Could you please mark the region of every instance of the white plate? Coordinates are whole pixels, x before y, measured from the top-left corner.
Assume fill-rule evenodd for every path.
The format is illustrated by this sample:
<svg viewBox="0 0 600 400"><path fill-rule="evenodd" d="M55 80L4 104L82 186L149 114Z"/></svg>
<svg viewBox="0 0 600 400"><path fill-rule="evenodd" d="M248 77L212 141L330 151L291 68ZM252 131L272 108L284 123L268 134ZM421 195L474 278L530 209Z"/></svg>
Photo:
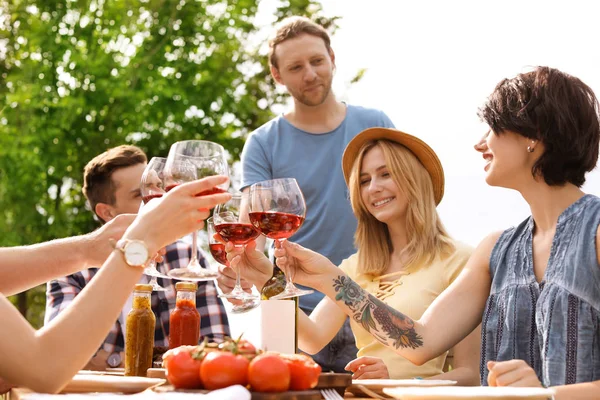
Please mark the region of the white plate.
<svg viewBox="0 0 600 400"><path fill-rule="evenodd" d="M86 374L77 374L66 386L61 392L66 393L99 392L110 392L133 393L141 392L148 388L162 384L167 380L141 377Z"/></svg>
<svg viewBox="0 0 600 400"><path fill-rule="evenodd" d="M433 380L411 379L359 379L357 380L352 380L352 385L346 389L356 395L361 395L365 394L369 396L373 397L373 393L377 395L384 395L383 388L410 387L424 387L447 386L456 385L457 382L452 380Z"/></svg>
<svg viewBox="0 0 600 400"><path fill-rule="evenodd" d="M452 386L458 382L451 380L436 380L414 379L358 379L356 380L352 380L352 385L361 385L369 388L398 387L416 387Z"/></svg>
<svg viewBox="0 0 600 400"><path fill-rule="evenodd" d="M382 389L384 393L396 399L407 400L417 399L422 400L444 400L448 399L459 400L469 400L473 399L482 400L514 400L518 399L539 400L551 399L554 394L554 390L550 389L538 388L500 387L455 387L437 387L427 388L417 387L403 388L399 387Z"/></svg>

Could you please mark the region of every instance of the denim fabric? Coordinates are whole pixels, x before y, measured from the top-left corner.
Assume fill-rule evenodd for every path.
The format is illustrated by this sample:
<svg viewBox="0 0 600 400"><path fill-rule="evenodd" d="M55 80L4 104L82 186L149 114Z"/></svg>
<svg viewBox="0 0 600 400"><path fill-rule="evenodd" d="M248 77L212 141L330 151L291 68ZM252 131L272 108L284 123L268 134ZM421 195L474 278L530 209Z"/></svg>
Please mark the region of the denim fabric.
<svg viewBox="0 0 600 400"><path fill-rule="evenodd" d="M330 343L325 346L321 351L311 357L322 367L322 372L350 373L343 368L356 357L358 349L355 344L355 340L349 322L347 318L343 326Z"/></svg>
<svg viewBox="0 0 600 400"><path fill-rule="evenodd" d="M541 381L548 386L586 382L600 379L600 268L597 261L596 248L596 233L600 220L600 199L592 195L585 195L566 209L559 217L547 267L542 281L538 284L533 271L532 250L532 235L535 221L530 217L519 225L504 232L494 247L490 258L491 292L487 301L482 323L481 379L483 385L487 385L487 360L504 361L514 359L524 359L536 372Z"/></svg>

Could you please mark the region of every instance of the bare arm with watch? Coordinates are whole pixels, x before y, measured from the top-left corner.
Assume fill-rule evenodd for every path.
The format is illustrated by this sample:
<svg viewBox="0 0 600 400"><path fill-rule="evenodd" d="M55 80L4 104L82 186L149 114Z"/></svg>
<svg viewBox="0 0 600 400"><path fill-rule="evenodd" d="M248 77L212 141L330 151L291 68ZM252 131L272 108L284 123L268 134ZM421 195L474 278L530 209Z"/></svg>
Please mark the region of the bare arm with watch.
<svg viewBox="0 0 600 400"><path fill-rule="evenodd" d="M202 228L204 221L209 215L209 209L228 200L231 196L227 193L195 197L196 193L202 192L226 181L228 177L216 176L180 185L163 197L161 201L152 201L142 209L91 283L76 297L71 306L39 331L34 330L4 296L0 296L0 313L3 317L3 326L0 332L0 378L19 386L27 387L39 392L58 392L80 368L84 366L100 345L119 314L123 305L142 273L144 266L151 256L164 246L193 231Z"/></svg>
<svg viewBox="0 0 600 400"><path fill-rule="evenodd" d="M115 218L100 228L90 233L74 237L59 239L34 245L5 248L0 248L0 292L6 296L12 295L46 282L56 277L69 275L80 270L101 266L113 250L108 238L119 239L135 218L135 214L123 214Z"/></svg>

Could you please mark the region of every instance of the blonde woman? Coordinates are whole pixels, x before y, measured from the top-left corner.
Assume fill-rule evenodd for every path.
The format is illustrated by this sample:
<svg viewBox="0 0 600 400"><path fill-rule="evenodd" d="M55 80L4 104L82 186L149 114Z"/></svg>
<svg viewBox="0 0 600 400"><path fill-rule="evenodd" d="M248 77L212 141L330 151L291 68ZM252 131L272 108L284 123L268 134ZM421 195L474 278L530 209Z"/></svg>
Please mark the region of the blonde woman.
<svg viewBox="0 0 600 400"><path fill-rule="evenodd" d="M355 241L359 251L341 263L340 269L367 291L391 307L405 310L411 318L418 319L436 297L448 287L460 272L470 256L471 249L449 237L439 218L436 206L442 199L444 188L443 170L438 158L429 146L415 137L393 129L371 128L360 133L348 144L343 157L344 176L349 187L351 204L358 221ZM418 367L387 348L368 331L373 319L364 312L360 318L352 318L351 324L358 348L358 357L345 368L353 372L354 379L395 378L411 378L415 377L456 380L462 385L478 385L479 341L477 331L455 346L452 371L443 373L447 352ZM347 318L347 314L332 299L325 297L310 316L301 313L299 323L299 348L310 354L316 353L331 340ZM229 245L227 249L233 266L242 263L242 275L260 289L271 274L271 263L251 246L243 256ZM362 296L362 291L344 293L351 303L353 296ZM405 336L397 335L398 340L405 340Z"/></svg>

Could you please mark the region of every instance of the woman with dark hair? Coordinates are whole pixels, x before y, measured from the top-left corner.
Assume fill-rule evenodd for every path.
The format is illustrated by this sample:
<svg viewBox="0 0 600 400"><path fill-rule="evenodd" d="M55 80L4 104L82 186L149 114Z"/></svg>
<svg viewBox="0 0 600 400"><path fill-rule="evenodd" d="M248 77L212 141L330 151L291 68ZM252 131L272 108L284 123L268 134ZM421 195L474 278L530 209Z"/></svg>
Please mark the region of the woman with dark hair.
<svg viewBox="0 0 600 400"><path fill-rule="evenodd" d="M599 148L600 130L598 101L590 88L578 79L555 69L540 67L534 70L500 82L479 114L491 129L476 148L484 157L487 184L518 190L530 206L531 216L516 227L492 234L482 241L459 276L448 289L437 298L419 320L414 320L371 295L322 256L289 242L275 252L279 266L295 268L295 281L322 291L356 321L370 320L365 326L379 341L418 365L446 351L465 337L481 323L482 335L480 372L483 384L494 386L555 386L558 399L596 399L600 390L600 224L600 198L580 191L587 173L596 166Z"/></svg>

